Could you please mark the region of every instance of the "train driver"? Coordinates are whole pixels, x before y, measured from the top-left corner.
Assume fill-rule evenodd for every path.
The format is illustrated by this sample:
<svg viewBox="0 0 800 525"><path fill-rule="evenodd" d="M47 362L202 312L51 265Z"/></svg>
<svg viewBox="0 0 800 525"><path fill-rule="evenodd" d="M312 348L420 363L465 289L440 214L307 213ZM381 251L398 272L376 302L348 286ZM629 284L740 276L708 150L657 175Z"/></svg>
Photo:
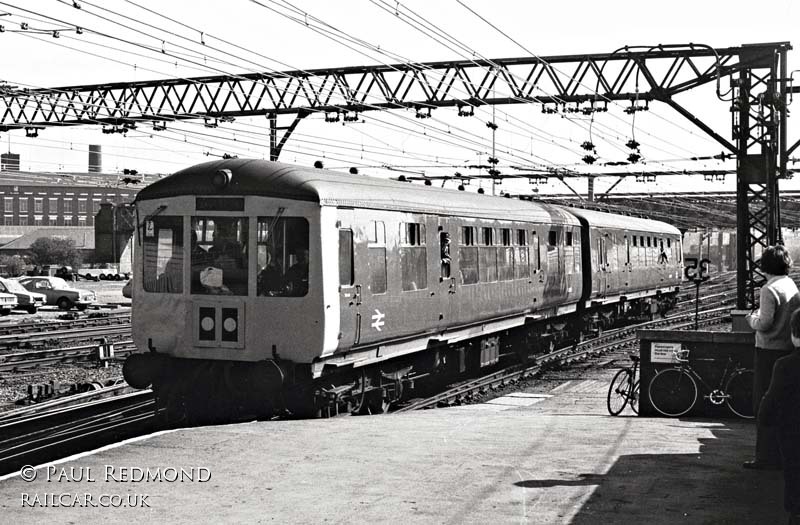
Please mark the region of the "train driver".
<svg viewBox="0 0 800 525"><path fill-rule="evenodd" d="M308 249L305 248L298 250L296 263L290 267L285 276L286 283L285 287L288 296L294 296L296 297L305 296L308 290Z"/></svg>
<svg viewBox="0 0 800 525"><path fill-rule="evenodd" d="M273 261L271 254L267 251L266 256L267 263L259 273L257 291L259 296L272 296L281 295L284 289L284 281L281 269L279 265Z"/></svg>

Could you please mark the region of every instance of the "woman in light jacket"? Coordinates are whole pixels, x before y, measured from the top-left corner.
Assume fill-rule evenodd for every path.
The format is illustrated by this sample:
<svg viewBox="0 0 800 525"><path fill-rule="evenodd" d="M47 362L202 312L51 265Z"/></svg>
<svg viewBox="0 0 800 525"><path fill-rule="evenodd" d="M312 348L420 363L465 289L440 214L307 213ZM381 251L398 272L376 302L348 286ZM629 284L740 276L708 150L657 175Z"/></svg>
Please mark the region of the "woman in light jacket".
<svg viewBox="0 0 800 525"><path fill-rule="evenodd" d="M791 315L800 305L800 293L795 283L788 275L792 262L790 255L783 245L769 246L762 254L760 266L767 279L760 290L760 308L747 315L746 319L755 332L754 379L753 396L754 412L757 417L760 402L770 383L773 367L779 358L789 355L793 348L791 339L790 322ZM758 424L757 431L755 460L745 462L744 468L769 469L780 469L780 456L775 431Z"/></svg>

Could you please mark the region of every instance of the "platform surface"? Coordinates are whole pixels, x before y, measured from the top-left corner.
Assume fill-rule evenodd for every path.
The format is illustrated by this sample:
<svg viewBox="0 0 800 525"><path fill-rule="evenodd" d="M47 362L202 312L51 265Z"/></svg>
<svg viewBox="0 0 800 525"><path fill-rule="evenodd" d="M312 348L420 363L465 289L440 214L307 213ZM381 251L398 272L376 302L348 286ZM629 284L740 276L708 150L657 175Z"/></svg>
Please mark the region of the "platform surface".
<svg viewBox="0 0 800 525"><path fill-rule="evenodd" d="M36 469L36 480L28 482L17 475L0 480L0 505L4 523L293 523L313 524L390 523L492 524L497 523L648 524L703 523L759 524L784 523L781 473L747 471L740 464L752 454L756 428L752 422L735 420L637 418L627 411L617 418L607 415L605 404L606 380L571 381L547 393L515 394L480 405L383 416L343 417L326 420L259 422L171 431L142 438ZM185 479L173 480L181 468Z"/></svg>

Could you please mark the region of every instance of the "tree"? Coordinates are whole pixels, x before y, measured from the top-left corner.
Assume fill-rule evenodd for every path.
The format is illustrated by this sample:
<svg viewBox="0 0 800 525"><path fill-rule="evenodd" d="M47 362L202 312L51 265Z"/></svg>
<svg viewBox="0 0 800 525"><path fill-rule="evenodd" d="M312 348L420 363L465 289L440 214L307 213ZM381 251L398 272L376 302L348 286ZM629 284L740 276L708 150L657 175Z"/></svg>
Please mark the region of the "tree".
<svg viewBox="0 0 800 525"><path fill-rule="evenodd" d="M40 237L33 242L29 249L33 264L40 265L48 264L53 265L79 267L81 263L82 258L80 253L77 249L73 240L69 239L64 239L44 237Z"/></svg>
<svg viewBox="0 0 800 525"><path fill-rule="evenodd" d="M9 256L0 256L0 274L4 273L10 276L15 277L23 275L27 266L25 261L20 255Z"/></svg>

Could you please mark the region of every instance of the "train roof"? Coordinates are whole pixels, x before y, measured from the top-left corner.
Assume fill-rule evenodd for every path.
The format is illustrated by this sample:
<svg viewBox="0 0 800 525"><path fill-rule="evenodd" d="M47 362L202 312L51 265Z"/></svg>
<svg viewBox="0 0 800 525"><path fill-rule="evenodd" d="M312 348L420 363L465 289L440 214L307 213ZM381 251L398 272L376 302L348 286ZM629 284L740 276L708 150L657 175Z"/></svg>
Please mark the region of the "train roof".
<svg viewBox="0 0 800 525"><path fill-rule="evenodd" d="M680 230L670 224L659 221L631 216L620 215L585 209L568 207L564 207L565 210L578 217L583 218L587 221L590 226L613 228L617 228L625 230L669 234L680 236Z"/></svg>
<svg viewBox="0 0 800 525"><path fill-rule="evenodd" d="M135 201L151 200L186 195L256 195L314 202L324 206L338 206L450 215L536 222L546 222L578 225L578 221L570 211L563 207L509 198L504 198L401 182L358 174L348 174L327 170L254 159L227 159L199 164L177 172L154 183L139 192ZM219 190L211 184L211 175L222 169L231 170L231 180L226 188Z"/></svg>

